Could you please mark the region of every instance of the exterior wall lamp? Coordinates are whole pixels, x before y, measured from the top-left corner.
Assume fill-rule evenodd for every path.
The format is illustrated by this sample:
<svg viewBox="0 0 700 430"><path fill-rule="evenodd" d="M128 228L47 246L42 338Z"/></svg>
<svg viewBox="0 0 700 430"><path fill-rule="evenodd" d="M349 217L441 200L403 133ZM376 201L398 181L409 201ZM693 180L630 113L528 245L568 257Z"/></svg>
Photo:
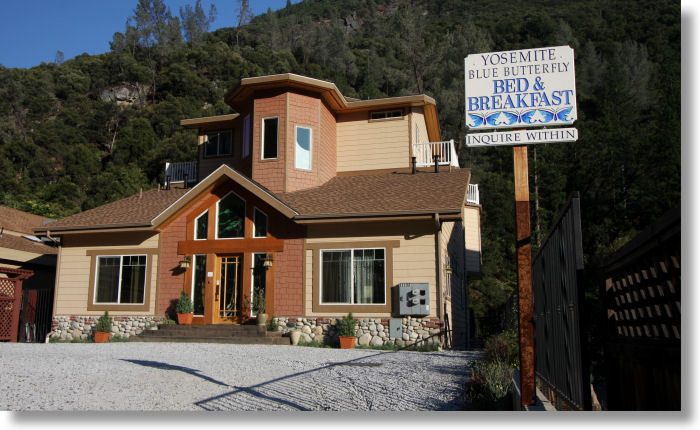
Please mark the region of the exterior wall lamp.
<svg viewBox="0 0 700 430"><path fill-rule="evenodd" d="M263 266L267 268L271 267L273 262L273 255L272 253L268 253L264 261Z"/></svg>
<svg viewBox="0 0 700 430"><path fill-rule="evenodd" d="M185 256L184 259L179 262L179 267L182 269L188 269L190 266L191 261L191 257L189 256Z"/></svg>

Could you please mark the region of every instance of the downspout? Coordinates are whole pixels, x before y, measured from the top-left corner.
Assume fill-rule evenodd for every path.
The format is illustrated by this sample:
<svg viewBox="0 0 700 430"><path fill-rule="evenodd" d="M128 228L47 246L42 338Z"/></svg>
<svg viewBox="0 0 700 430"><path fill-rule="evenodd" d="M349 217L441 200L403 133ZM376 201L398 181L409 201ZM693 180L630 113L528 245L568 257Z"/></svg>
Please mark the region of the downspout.
<svg viewBox="0 0 700 430"><path fill-rule="evenodd" d="M436 315L440 319L441 325L444 325L444 316L442 310L443 297L442 279L440 271L442 264L441 247L442 249L441 230L441 224L438 213L434 213L433 217L436 229L435 235L436 239L436 280L436 308L437 306Z"/></svg>

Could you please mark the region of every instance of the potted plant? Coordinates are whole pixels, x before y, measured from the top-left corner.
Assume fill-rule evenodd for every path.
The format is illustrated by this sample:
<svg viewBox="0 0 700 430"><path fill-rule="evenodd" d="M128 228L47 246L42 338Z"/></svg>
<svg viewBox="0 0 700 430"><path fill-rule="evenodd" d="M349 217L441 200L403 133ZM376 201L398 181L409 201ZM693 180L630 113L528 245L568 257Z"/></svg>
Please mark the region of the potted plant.
<svg viewBox="0 0 700 430"><path fill-rule="evenodd" d="M97 322L93 328L94 340L95 343L103 343L110 339L113 322L112 318L108 316L108 311L105 311L104 315L99 318Z"/></svg>
<svg viewBox="0 0 700 430"><path fill-rule="evenodd" d="M355 345L356 337L355 326L355 322L351 312L349 314L338 321L338 332L340 341L340 345L341 349L353 349Z"/></svg>
<svg viewBox="0 0 700 430"><path fill-rule="evenodd" d="M268 317L266 313L266 299L263 290L259 290L254 293L253 298L252 305L253 309L256 313L257 325L262 326L267 325Z"/></svg>
<svg viewBox="0 0 700 430"><path fill-rule="evenodd" d="M178 323L181 324L188 325L192 323L194 309L193 308L193 304L188 293L183 290L176 306L176 311L178 319Z"/></svg>

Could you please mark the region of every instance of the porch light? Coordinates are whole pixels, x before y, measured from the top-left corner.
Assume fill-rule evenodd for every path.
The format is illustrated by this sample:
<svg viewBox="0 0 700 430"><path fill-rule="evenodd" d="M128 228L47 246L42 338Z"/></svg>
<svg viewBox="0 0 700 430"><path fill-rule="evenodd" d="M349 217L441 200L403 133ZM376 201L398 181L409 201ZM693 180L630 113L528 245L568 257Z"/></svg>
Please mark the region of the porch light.
<svg viewBox="0 0 700 430"><path fill-rule="evenodd" d="M179 262L179 267L182 269L188 269L190 266L191 260L190 256L185 256L184 259Z"/></svg>
<svg viewBox="0 0 700 430"><path fill-rule="evenodd" d="M268 253L266 256L266 257L263 264L264 267L271 267L273 262L273 255L272 253Z"/></svg>

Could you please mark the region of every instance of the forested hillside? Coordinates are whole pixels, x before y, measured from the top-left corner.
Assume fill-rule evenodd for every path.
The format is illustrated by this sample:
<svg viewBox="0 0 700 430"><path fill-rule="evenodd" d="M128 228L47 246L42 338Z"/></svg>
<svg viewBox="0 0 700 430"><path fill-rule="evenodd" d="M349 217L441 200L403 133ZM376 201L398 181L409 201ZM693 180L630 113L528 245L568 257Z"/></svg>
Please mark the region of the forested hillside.
<svg viewBox="0 0 700 430"><path fill-rule="evenodd" d="M481 188L484 278L472 285L473 306L478 317L503 304L515 286L512 156L511 148L465 149L461 144L467 131L464 122L464 57L471 53L568 44L575 49L580 140L576 143L538 146L529 150L534 231L541 239L571 191L581 191L586 264L591 267L680 200L680 1L623 0L533 1L439 0L309 0L250 19L245 12L231 18L232 27L207 33L213 10L206 14L198 3L178 12L165 9L159 0L134 0L134 14L123 32L113 35L111 52L40 65L29 70L0 68L0 203L45 216L62 217L156 186L166 161L194 160L196 135L179 127L179 119L232 112L223 102L223 94L243 77L292 72L335 82L346 97L370 98L425 93L436 99L443 138L460 142L460 164L473 170L472 182Z"/></svg>

